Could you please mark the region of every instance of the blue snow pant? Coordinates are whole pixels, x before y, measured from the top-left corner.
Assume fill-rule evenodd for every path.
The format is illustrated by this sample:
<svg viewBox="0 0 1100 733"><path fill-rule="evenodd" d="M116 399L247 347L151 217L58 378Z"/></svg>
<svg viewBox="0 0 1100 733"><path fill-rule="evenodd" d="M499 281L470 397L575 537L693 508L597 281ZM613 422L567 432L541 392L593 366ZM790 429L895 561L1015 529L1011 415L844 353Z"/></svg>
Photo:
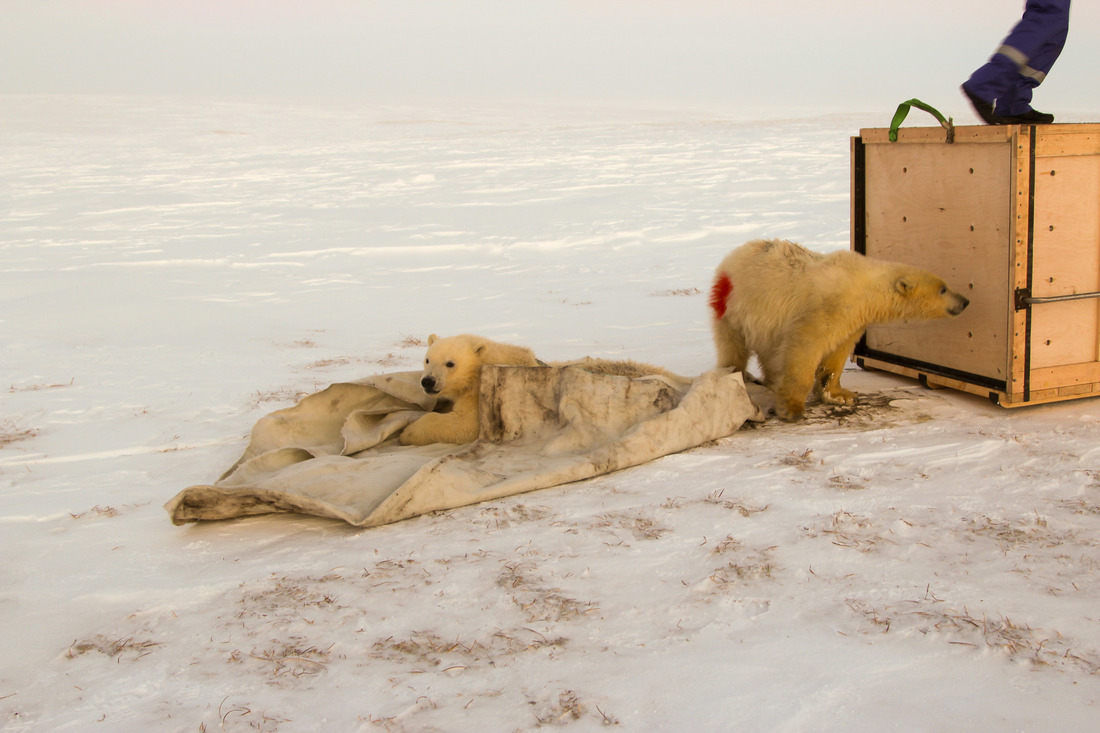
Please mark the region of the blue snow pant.
<svg viewBox="0 0 1100 733"><path fill-rule="evenodd" d="M1061 52L1068 35L1070 0L1027 0L1023 16L987 63L975 71L964 85L970 93L985 101L994 103L994 114L1003 117L1023 115L1030 111L1033 89L1041 83Z"/></svg>

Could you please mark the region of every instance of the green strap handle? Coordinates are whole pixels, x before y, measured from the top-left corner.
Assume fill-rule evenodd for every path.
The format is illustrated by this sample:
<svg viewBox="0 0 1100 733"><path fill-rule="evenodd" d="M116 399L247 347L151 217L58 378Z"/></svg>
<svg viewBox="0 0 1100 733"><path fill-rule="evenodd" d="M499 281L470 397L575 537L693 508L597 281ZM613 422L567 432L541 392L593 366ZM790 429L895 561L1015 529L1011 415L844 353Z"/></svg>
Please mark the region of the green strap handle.
<svg viewBox="0 0 1100 733"><path fill-rule="evenodd" d="M919 100L914 98L900 104L893 117L889 132L889 139L892 143L898 140L898 129L906 117L911 107L916 107L932 114L947 132L946 143L954 143L954 127L952 118L946 118L937 110L931 106Z"/></svg>

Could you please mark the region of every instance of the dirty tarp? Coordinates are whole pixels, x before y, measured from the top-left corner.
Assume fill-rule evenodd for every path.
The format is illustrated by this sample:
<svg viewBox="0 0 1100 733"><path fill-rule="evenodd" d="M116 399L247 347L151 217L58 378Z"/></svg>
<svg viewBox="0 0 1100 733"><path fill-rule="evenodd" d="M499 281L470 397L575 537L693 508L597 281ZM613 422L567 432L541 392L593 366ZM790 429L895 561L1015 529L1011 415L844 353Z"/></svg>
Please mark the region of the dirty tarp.
<svg viewBox="0 0 1100 733"><path fill-rule="evenodd" d="M762 418L747 393L740 373L718 370L706 372L685 386L658 376L633 378L594 373L579 366L549 367L483 366L479 440L465 445L400 446L396 438L403 428L435 405L419 386L420 372L391 373L332 386L257 421L243 456L213 484L186 488L165 505L174 524L290 511L339 519L359 527L377 526L427 513L590 478L682 451L733 433L746 421Z"/></svg>

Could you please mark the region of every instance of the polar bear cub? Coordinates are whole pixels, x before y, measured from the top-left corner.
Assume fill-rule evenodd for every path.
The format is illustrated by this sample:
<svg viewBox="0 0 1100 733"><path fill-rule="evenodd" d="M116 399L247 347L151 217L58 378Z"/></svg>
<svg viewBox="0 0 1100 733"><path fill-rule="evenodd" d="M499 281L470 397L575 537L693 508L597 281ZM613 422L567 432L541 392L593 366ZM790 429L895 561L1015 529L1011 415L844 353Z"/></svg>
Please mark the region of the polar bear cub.
<svg viewBox="0 0 1100 733"><path fill-rule="evenodd" d="M433 412L422 416L403 430L398 440L404 445L424 445L432 443L468 443L477 439L479 430L479 403L482 365L573 367L598 374L636 379L660 379L683 392L693 381L654 365L630 360L612 360L588 357L572 361L542 363L529 348L496 342L486 338L468 334L444 338L432 334L428 339L428 349L420 385L429 394L436 395L442 404L451 406L450 412Z"/></svg>
<svg viewBox="0 0 1100 733"><path fill-rule="evenodd" d="M803 416L805 400L812 389L824 403L854 404L857 396L839 385L841 373L858 340L869 325L901 320L937 319L958 316L970 301L948 287L944 281L930 272L903 264L871 259L850 251L819 254L786 240L754 240L734 250L719 264L710 293L711 320L719 367L730 367L743 371L751 354L758 356L765 383L776 395L776 414L788 421Z"/></svg>
<svg viewBox="0 0 1100 733"><path fill-rule="evenodd" d="M479 336L463 335L441 338L433 334L428 337L428 347L421 382L424 391L453 406L449 412L431 412L421 417L404 429L399 438L400 443L407 445L425 445L433 443L468 443L477 439L479 427L479 402L481 366L485 364L500 365L535 366L539 364L533 352L525 347L503 344Z"/></svg>

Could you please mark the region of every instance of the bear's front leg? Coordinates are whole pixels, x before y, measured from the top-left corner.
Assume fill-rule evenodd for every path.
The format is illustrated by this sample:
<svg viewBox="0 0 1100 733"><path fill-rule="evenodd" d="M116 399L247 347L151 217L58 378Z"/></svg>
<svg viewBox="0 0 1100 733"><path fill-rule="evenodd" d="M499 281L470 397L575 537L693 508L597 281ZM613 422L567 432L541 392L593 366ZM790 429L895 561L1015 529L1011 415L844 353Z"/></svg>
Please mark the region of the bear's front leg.
<svg viewBox="0 0 1100 733"><path fill-rule="evenodd" d="M816 371L814 389L815 393L823 403L838 405L855 405L858 399L855 393L840 386L840 379L845 364L849 358L862 332L858 333L848 339L822 360Z"/></svg>
<svg viewBox="0 0 1100 733"><path fill-rule="evenodd" d="M399 438L399 442L404 445L427 445L435 443L454 443L459 444L472 442L478 438L477 414L454 411L448 413L430 413L426 414L404 429Z"/></svg>

